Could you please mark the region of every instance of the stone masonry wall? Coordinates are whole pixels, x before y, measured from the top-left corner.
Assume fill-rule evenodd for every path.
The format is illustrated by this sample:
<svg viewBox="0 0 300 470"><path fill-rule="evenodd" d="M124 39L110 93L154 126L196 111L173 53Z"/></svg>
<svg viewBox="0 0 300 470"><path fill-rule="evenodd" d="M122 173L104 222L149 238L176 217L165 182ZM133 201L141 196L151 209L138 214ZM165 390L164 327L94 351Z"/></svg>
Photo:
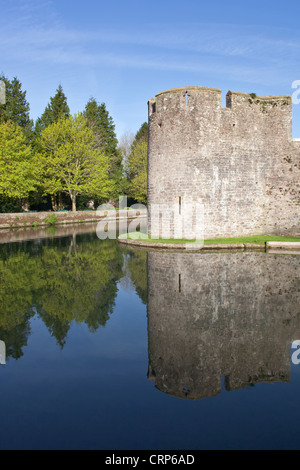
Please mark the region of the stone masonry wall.
<svg viewBox="0 0 300 470"><path fill-rule="evenodd" d="M171 232L170 237L178 238L174 230L178 221L191 216L185 209L189 204L202 203L204 208L204 238L211 238L262 234L299 235L300 173L300 143L292 140L292 99L288 96L256 97L243 93L228 91L226 108L221 107L221 90L199 87L188 87L168 90L159 94L148 102L149 112L148 193L149 224L148 228L149 236L157 232L163 237L166 225L153 216L155 204L159 204L169 214L175 213L176 218L170 221ZM196 220L193 214L192 221L195 227Z"/></svg>

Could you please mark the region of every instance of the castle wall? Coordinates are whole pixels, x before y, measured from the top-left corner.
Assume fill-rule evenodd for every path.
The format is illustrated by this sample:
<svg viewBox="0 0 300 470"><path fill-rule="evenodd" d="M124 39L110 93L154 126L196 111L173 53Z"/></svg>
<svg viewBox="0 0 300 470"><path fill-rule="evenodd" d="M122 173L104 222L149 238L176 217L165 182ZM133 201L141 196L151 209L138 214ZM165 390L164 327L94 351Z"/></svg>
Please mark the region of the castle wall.
<svg viewBox="0 0 300 470"><path fill-rule="evenodd" d="M164 236L164 224L152 215L152 210L158 203L166 212L178 214L184 219L185 209L189 204L202 203L204 208L204 238L224 237L257 234L299 234L299 209L300 144L292 139L292 102L290 96L256 97L236 92L228 92L226 99L226 109L221 106L221 91L217 89L197 87L188 87L168 90L159 94L149 101L148 207L149 211L149 235L159 232L160 236ZM178 223L177 216L169 222L171 229L170 238L177 238L175 229ZM194 227L197 220L192 215ZM186 211L186 218L191 216Z"/></svg>
<svg viewBox="0 0 300 470"><path fill-rule="evenodd" d="M284 382L290 380L290 347L292 342L300 338L299 299L300 277L300 256L272 255L264 253L221 253L199 254L148 252L148 323L149 379L153 380L159 390L178 397L196 399L214 396L221 392L223 377L227 391L243 388L261 382Z"/></svg>

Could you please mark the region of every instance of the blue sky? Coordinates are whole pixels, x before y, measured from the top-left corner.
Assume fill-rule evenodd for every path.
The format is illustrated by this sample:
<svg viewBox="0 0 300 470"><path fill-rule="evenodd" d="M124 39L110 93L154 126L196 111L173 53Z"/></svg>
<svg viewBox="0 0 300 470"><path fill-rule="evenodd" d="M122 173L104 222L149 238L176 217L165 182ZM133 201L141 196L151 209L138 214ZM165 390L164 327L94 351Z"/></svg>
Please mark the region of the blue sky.
<svg viewBox="0 0 300 470"><path fill-rule="evenodd" d="M6 0L0 0L0 70L9 78L18 77L21 81L31 107L31 116L34 120L42 113L60 83L64 88L72 114L82 111L89 98L93 96L100 102L104 102L115 123L118 137L127 131L136 132L142 123L147 120L147 100L159 92L172 87L195 85L221 88L223 101L228 90L240 91L264 95L293 94L292 83L300 78L300 2L252 1L216 1L186 0L182 2L166 0L139 1L135 0ZM300 104L294 106L293 137L300 137Z"/></svg>

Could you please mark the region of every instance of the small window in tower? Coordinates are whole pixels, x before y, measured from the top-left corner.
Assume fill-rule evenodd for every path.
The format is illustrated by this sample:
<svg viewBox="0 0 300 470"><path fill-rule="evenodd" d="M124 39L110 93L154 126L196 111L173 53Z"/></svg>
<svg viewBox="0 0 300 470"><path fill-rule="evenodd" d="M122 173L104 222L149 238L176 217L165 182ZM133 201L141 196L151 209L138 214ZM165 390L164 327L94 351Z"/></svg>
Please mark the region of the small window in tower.
<svg viewBox="0 0 300 470"><path fill-rule="evenodd" d="M181 293L182 287L181 278L181 274L179 274L178 286L178 290L180 294Z"/></svg>
<svg viewBox="0 0 300 470"><path fill-rule="evenodd" d="M188 105L188 99L190 95L189 95L187 91L186 91L185 95L186 101L186 105Z"/></svg>
<svg viewBox="0 0 300 470"><path fill-rule="evenodd" d="M179 215L181 215L182 209L182 199L183 198L179 197Z"/></svg>

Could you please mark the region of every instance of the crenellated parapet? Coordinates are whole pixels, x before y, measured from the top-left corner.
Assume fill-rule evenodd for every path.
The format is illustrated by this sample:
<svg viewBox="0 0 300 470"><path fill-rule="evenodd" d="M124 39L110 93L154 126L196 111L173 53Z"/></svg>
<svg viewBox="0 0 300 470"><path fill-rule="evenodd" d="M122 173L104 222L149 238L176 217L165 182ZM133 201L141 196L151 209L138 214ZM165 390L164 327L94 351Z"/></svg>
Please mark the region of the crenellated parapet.
<svg viewBox="0 0 300 470"><path fill-rule="evenodd" d="M214 88L191 86L193 87L181 87L168 90L158 93L155 98L151 98L148 103L149 119L155 120L157 125L162 126L164 119L168 119L172 116L173 119L179 118L183 115L189 120L194 118L200 120L202 118L211 119L210 125L215 126L216 114L218 114L217 122L222 133L224 123L221 117L225 116L233 121L232 126L238 128L246 122L252 128L256 128L259 120L260 126L270 129L270 121L277 123L278 127L287 131L285 135L289 142L292 138L292 99L289 95L271 96L260 96L240 92L228 91L226 98L226 108L222 108L221 101L221 90Z"/></svg>

